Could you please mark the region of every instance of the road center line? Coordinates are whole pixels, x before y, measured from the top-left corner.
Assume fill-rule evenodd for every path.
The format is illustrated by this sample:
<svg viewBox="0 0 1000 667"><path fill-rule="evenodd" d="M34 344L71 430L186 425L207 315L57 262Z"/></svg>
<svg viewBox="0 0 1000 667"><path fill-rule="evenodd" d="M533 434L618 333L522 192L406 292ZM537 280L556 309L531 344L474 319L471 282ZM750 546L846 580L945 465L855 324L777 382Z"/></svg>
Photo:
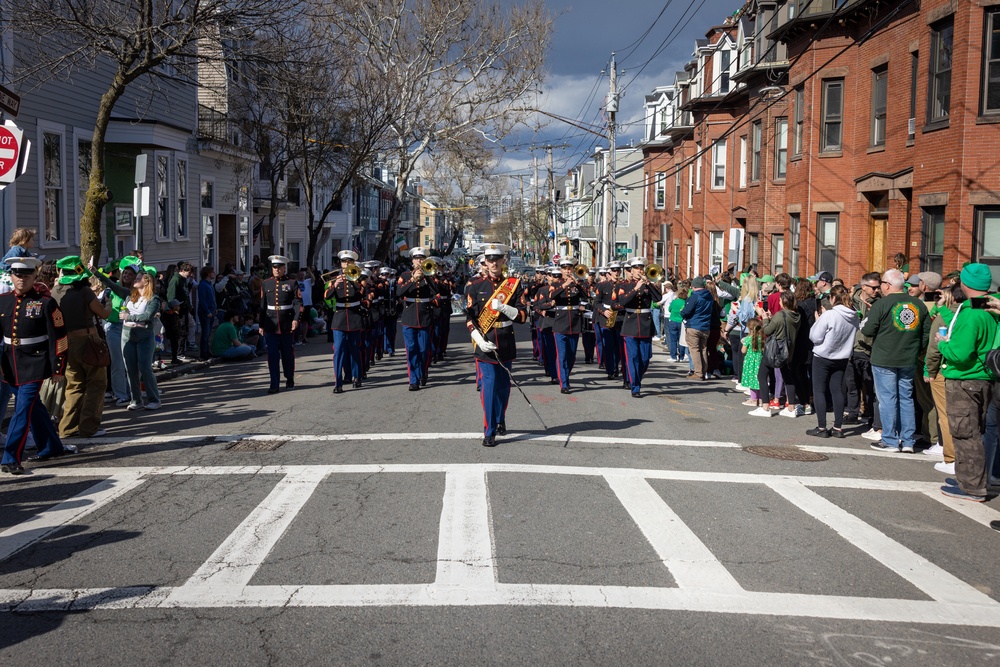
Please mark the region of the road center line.
<svg viewBox="0 0 1000 667"><path fill-rule="evenodd" d="M632 518L670 571L679 587L715 594L736 595L742 593L742 588L731 574L694 533L655 491L645 479L639 477L607 475L605 479Z"/></svg>

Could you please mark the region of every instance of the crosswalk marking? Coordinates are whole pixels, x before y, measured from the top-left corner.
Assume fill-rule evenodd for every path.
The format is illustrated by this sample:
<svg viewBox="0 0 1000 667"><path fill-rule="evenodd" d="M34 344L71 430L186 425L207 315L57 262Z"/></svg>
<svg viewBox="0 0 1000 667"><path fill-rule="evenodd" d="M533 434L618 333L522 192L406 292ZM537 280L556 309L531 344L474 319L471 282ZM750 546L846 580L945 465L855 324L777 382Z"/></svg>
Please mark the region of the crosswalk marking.
<svg viewBox="0 0 1000 667"><path fill-rule="evenodd" d="M140 485L145 481L141 473L112 471L106 470L94 476L107 478L80 493L38 514L31 518L0 533L0 561L4 560L64 525L73 523L109 503Z"/></svg>
<svg viewBox="0 0 1000 667"><path fill-rule="evenodd" d="M266 440L281 439L287 442L329 442L426 441L465 440L477 442L482 438L482 432L443 432L439 433L375 433L343 434L263 434L217 435L210 434L180 438L169 436L151 436L136 438L114 438L70 439L66 442L76 442L88 447L107 445L144 445L165 443L210 441L224 443L245 439L257 439ZM575 444L617 446L656 447L679 447L721 449L740 449L745 445L724 441L621 437L615 436L587 436L570 433L557 435L512 432L503 438L503 443L530 442L552 442L567 445ZM841 447L798 444L799 449L823 454L891 458L901 460L925 462L932 460L921 454L909 454L871 450L866 443L855 446L847 444Z"/></svg>
<svg viewBox="0 0 1000 667"><path fill-rule="evenodd" d="M652 488L646 480L640 477L619 475L609 475L604 477L618 498L671 573L680 588L700 589L718 594L734 594L742 590L736 580L694 533Z"/></svg>
<svg viewBox="0 0 1000 667"><path fill-rule="evenodd" d="M962 625L1000 628L1000 604L815 492L813 488L843 488L931 494L936 485L925 482L698 471L646 470L620 468L500 464L430 464L57 468L45 471L56 477L105 477L89 490L1 534L0 553L9 556L117 498L145 480L158 476L215 475L283 475L271 492L182 586L60 589L0 589L0 611L55 611L96 609L274 607L518 605L679 610L724 613ZM431 584L351 585L250 585L251 579L319 485L339 474L443 472L446 478L438 532L437 575ZM776 593L746 590L648 482L653 479L765 485L931 597L926 600ZM499 473L602 476L673 576L678 586L616 586L498 583L489 499L488 474ZM962 512L980 522L1000 517L992 508L979 506ZM72 503L82 498L91 498L86 508ZM937 499L950 508L953 502L937 493Z"/></svg>

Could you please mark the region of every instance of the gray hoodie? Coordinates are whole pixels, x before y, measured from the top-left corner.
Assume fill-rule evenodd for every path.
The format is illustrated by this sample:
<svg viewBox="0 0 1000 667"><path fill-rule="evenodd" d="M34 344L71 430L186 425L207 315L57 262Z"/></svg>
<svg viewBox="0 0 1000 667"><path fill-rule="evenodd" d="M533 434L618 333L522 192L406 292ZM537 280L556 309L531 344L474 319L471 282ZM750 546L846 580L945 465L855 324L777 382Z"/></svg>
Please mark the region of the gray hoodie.
<svg viewBox="0 0 1000 667"><path fill-rule="evenodd" d="M836 305L831 309L824 312L816 321L810 330L809 336L814 345L813 352L814 356L833 360L848 359L851 355L854 345L856 332L860 329L860 321L857 311L842 305Z"/></svg>

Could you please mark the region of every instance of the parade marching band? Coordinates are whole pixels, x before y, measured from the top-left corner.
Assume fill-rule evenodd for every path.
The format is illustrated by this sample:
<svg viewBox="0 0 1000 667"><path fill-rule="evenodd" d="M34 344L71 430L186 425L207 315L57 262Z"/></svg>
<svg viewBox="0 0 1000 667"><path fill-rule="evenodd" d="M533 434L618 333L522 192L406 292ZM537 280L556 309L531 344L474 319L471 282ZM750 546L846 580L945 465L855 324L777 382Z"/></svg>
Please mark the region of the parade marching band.
<svg viewBox="0 0 1000 667"><path fill-rule="evenodd" d="M654 332L652 303L661 300L662 269L640 258L591 269L566 256L555 267L536 267L533 276L512 275L507 266L509 249L500 243L485 244L459 298L473 345L477 390L480 394L484 418L483 446L493 446L506 431L506 412L514 376L516 349L514 324L529 323L533 357L553 384L558 384L563 395L574 390L571 379L582 339L585 364L597 362L607 375L638 398L649 363ZM360 389L373 363L396 354L396 327L401 324L408 389L415 392L427 385L431 366L444 360L448 347L453 298L462 279L453 260L430 256L426 248L410 250L411 269L399 273L375 260L360 262L357 252L348 249L338 254L339 268L322 275L324 301L330 313L327 319L333 345L334 394L343 393L345 386ZM268 258L273 273L261 288L261 323L268 342L269 393L278 393L282 371L288 388L294 387L294 334L304 307L296 281L285 276L289 258L274 254Z"/></svg>

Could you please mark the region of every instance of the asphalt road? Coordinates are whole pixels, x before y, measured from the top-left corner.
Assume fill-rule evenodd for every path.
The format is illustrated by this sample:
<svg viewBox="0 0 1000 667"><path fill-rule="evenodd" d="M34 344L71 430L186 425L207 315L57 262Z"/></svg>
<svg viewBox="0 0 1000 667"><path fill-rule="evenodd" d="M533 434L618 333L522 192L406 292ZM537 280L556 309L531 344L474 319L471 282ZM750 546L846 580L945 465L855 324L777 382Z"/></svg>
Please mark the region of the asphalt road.
<svg viewBox="0 0 1000 667"><path fill-rule="evenodd" d="M946 498L936 490L944 481L927 456L875 453L861 437L823 441L803 435L815 419L751 419L729 380L691 383L658 347L639 401L579 356L571 395L561 395L521 346L515 373L546 427L514 390L506 419L510 432L495 449L480 447L482 420L469 344L456 318L448 360L433 367L425 390L408 393L403 354L377 362L364 387L333 396L330 346L316 338L297 350L296 388L268 397L264 362L224 364L162 384L164 409L138 413L108 409L108 439L86 442L80 455L32 467L33 475L0 479L0 656L3 665L70 664L512 665L947 665L1000 663L1000 577L996 572L998 500L980 506ZM770 459L743 451L749 445L773 445L828 457L810 462Z"/></svg>

